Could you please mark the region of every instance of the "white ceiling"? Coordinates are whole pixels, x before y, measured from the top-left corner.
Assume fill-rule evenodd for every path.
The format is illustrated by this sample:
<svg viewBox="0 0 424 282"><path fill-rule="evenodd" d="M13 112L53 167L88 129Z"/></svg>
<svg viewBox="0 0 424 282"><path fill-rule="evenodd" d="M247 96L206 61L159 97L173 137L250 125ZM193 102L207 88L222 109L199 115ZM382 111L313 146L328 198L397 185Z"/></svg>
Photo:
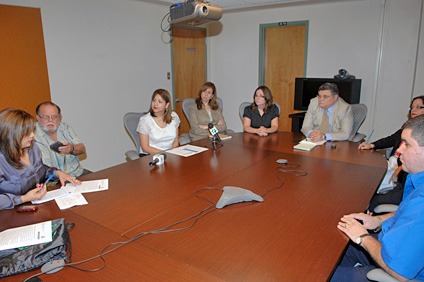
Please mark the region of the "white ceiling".
<svg viewBox="0 0 424 282"><path fill-rule="evenodd" d="M212 5L217 5L221 7L224 11L237 10L243 10L251 8L257 8L270 6L293 5L307 4L316 3L331 2L342 1L344 0L210 0L206 2L208 2ZM170 6L176 3L186 2L183 0L137 0L140 1Z"/></svg>

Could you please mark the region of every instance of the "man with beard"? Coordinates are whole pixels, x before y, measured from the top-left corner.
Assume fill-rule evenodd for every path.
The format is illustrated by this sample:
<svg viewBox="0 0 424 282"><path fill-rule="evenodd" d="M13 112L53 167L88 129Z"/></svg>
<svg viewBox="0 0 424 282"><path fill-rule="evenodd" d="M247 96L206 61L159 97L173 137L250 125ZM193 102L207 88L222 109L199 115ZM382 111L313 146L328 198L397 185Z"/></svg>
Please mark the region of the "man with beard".
<svg viewBox="0 0 424 282"><path fill-rule="evenodd" d="M44 102L36 107L37 119L35 140L42 152L43 163L49 166L55 167L74 177L78 177L89 173L91 172L81 167L79 162L78 155L84 154L86 150L84 145L70 126L65 123L61 122L61 108L52 102ZM56 142L60 142L58 146L49 147Z"/></svg>

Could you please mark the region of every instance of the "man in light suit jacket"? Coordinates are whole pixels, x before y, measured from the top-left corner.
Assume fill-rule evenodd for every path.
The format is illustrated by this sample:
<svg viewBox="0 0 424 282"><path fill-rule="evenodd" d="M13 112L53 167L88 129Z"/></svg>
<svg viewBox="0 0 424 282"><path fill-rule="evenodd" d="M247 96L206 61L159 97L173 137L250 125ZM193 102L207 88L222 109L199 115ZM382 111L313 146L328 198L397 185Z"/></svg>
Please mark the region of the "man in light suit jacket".
<svg viewBox="0 0 424 282"><path fill-rule="evenodd" d="M339 97L339 92L336 84L332 83L325 83L318 88L318 97L311 99L303 124L301 131L305 136L310 137L311 141L316 142L324 140L348 140L352 132L353 126L353 114L351 106Z"/></svg>

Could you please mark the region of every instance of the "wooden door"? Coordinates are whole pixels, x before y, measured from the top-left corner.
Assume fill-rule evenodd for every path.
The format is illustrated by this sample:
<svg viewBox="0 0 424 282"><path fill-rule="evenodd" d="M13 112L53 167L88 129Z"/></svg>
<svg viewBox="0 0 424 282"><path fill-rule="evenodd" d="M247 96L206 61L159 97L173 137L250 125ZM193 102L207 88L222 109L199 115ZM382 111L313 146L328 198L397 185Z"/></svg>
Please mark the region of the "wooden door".
<svg viewBox="0 0 424 282"><path fill-rule="evenodd" d="M42 102L51 100L43 33L40 9L36 8L21 7L5 5L0 5L0 93L1 97L0 102L0 110L9 107L19 108L28 112L35 117L35 109L38 104Z"/></svg>
<svg viewBox="0 0 424 282"><path fill-rule="evenodd" d="M175 107L174 109L180 117L181 121L180 129L179 133L188 133L190 128L187 117L186 118L182 109L182 100L189 98L196 98L199 89L206 80L206 30L203 28L192 28L174 27L172 30L172 45L173 67L173 84Z"/></svg>
<svg viewBox="0 0 424 282"><path fill-rule="evenodd" d="M286 23L280 23L276 26L272 27L264 27L263 32L264 42L263 53L263 84L269 87L273 95L274 101L280 105L281 109L279 121L279 131L291 132L291 119L288 114L299 112L294 110L294 90L296 77L304 77L305 73L306 65L307 22L300 23L294 23L293 27Z"/></svg>

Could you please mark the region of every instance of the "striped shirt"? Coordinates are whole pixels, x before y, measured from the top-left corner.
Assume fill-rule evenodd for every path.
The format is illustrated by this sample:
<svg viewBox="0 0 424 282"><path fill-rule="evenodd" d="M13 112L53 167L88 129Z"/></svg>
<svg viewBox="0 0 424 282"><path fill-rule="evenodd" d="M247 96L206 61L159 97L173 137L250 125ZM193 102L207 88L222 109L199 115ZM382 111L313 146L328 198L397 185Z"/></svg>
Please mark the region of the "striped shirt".
<svg viewBox="0 0 424 282"><path fill-rule="evenodd" d="M77 177L81 175L83 171L77 156L69 154L58 153L50 149L50 145L56 142L45 132L42 129L38 122L36 126L35 140L42 152L42 157L43 163L49 166L55 167L74 177ZM70 126L65 123L61 122L58 127L57 132L57 138L59 142L65 143L69 143L73 145L77 144L82 143L74 131Z"/></svg>

